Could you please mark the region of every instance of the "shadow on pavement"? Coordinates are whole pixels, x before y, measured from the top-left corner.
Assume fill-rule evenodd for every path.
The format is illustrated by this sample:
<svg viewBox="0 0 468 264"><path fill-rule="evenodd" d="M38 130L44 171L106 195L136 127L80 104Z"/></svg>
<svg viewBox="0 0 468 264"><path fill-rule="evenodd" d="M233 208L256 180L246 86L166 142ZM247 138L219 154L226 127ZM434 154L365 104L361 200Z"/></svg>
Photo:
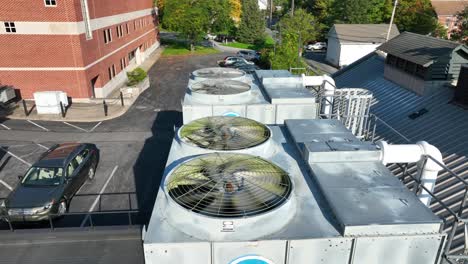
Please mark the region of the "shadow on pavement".
<svg viewBox="0 0 468 264"><path fill-rule="evenodd" d="M158 113L151 129L153 136L145 141L143 148L138 157L134 166L135 185L137 196L138 207L140 211L140 220L147 225L149 221L153 207L164 171L172 141L175 133L173 128L182 126L182 113L178 111L163 111Z"/></svg>

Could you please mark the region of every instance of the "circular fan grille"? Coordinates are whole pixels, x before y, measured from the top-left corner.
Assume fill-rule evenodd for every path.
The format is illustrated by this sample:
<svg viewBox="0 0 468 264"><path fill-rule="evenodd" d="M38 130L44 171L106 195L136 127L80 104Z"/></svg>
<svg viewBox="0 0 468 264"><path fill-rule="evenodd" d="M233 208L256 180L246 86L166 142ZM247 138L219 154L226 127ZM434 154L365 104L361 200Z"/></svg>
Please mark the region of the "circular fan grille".
<svg viewBox="0 0 468 264"><path fill-rule="evenodd" d="M261 158L245 154L221 153L212 153L197 157L182 164L172 172L166 186L169 194L173 200L183 207L197 213L209 216L224 218L231 218L252 216L267 212L283 204L291 194L292 184L287 173L279 167Z"/></svg>
<svg viewBox="0 0 468 264"><path fill-rule="evenodd" d="M216 68L207 68L198 70L192 73L194 74L192 75L203 78L216 79L228 79L237 78L241 77L245 75L242 71L235 69L222 68L218 68L214 67Z"/></svg>
<svg viewBox="0 0 468 264"><path fill-rule="evenodd" d="M239 94L240 93L246 92L250 90L250 85L239 81L229 80L223 81L203 81L193 84L191 88L193 92L204 94L223 95Z"/></svg>
<svg viewBox="0 0 468 264"><path fill-rule="evenodd" d="M207 117L195 120L183 126L180 131L180 138L187 143L203 148L215 150L238 150L256 146L268 140L271 134L269 129L264 125L256 121L250 119L239 117L218 117Z"/></svg>

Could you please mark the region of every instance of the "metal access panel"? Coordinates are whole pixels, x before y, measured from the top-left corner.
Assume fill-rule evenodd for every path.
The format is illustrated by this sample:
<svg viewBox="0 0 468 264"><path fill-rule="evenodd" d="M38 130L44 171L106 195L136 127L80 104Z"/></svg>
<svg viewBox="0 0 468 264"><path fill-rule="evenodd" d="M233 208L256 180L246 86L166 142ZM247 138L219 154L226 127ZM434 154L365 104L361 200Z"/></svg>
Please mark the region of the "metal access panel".
<svg viewBox="0 0 468 264"><path fill-rule="evenodd" d="M184 242L186 243L164 243L144 244L144 248L145 262L147 264L193 264L197 263L204 264L211 264L211 248L209 242L191 243Z"/></svg>
<svg viewBox="0 0 468 264"><path fill-rule="evenodd" d="M279 264L285 263L286 256L286 241L274 240L269 241L263 241L241 242L213 242L213 252L214 260L213 264L226 264L233 263L234 261L246 256L254 256L268 260L272 263ZM252 261L244 263L257 263ZM191 262L195 264L199 262ZM208 261L203 263L209 263ZM260 263L264 262L257 262Z"/></svg>
<svg viewBox="0 0 468 264"><path fill-rule="evenodd" d="M247 112L246 117L255 120L264 124L275 124L275 108L273 105L267 104L256 104L252 105L247 105Z"/></svg>
<svg viewBox="0 0 468 264"><path fill-rule="evenodd" d="M353 264L371 263L386 264L428 264L437 263L444 238L440 235L424 235L419 236L412 236L372 237L360 237L356 239L356 243L353 260Z"/></svg>
<svg viewBox="0 0 468 264"><path fill-rule="evenodd" d="M380 161L381 157L381 152L376 145L370 142L353 141L351 142L344 141L340 142L329 141L323 142L309 142L305 143L305 150L303 151L305 160L310 163L329 162L350 162L373 161Z"/></svg>
<svg viewBox="0 0 468 264"><path fill-rule="evenodd" d="M282 104L276 105L276 124L284 124L285 120L292 119L316 119L317 117L316 107L317 107L315 103L311 103L313 104L308 104L300 105L302 104L292 105L284 105Z"/></svg>
<svg viewBox="0 0 468 264"><path fill-rule="evenodd" d="M334 264L334 263L341 264L345 264L349 262L352 245L352 238L330 238L328 239L314 239L296 240L290 241L289 246L288 260L287 264L325 263Z"/></svg>
<svg viewBox="0 0 468 264"><path fill-rule="evenodd" d="M213 116L213 112L212 107L211 105L183 105L183 120L184 124L186 124L194 120L205 117L212 116Z"/></svg>
<svg viewBox="0 0 468 264"><path fill-rule="evenodd" d="M246 106L244 105L214 105L213 108L213 116L227 116L242 117L246 117Z"/></svg>

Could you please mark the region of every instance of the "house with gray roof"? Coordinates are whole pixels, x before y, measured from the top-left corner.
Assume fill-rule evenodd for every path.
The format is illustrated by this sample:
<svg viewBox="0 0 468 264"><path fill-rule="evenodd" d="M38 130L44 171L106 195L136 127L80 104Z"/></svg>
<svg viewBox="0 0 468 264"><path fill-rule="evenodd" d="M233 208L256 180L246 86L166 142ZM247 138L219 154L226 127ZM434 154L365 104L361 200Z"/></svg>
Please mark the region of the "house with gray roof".
<svg viewBox="0 0 468 264"><path fill-rule="evenodd" d="M338 67L343 67L352 63L370 53L375 51L376 48L386 41L387 32L389 28L389 24L335 24L330 30L328 34L328 38L326 60L331 64ZM400 34L396 25L392 25L390 39Z"/></svg>
<svg viewBox="0 0 468 264"><path fill-rule="evenodd" d="M468 211L464 207L460 207L466 198L465 193L468 189L468 111L454 102L455 87L442 87L430 95L421 95L384 76L388 63L384 53L374 52L332 75L338 88L358 87L366 89L373 93L373 103L371 107L372 123L376 125L374 141L385 140L393 144L400 144L415 143L422 140L426 141L440 149L443 155L444 163L449 170L445 169L439 173L434 191L438 199L433 199L430 207L436 215L445 221L444 229L449 235L453 229L455 233L455 240L447 245L453 253L466 253L465 234L464 225L462 219L468 218ZM392 163L389 167L407 187L413 190L414 179L417 175L417 164L409 164L403 167ZM412 54L402 46L399 53L393 53L415 63L426 64L430 57L414 50ZM453 213L461 215L455 217ZM374 130L370 125L370 131Z"/></svg>
<svg viewBox="0 0 468 264"><path fill-rule="evenodd" d="M461 65L468 62L468 47L455 42L417 34L408 32L405 32L377 48L379 50L388 54L385 61L384 74L385 78L395 83L420 95L429 95L439 91L442 87L456 82L460 73Z"/></svg>

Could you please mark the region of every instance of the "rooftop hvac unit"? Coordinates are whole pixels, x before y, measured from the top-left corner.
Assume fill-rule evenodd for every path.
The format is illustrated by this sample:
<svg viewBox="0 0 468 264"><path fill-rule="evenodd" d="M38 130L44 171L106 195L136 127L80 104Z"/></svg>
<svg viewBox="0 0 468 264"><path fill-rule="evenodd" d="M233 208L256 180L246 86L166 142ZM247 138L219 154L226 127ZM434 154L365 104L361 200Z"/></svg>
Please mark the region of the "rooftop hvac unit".
<svg viewBox="0 0 468 264"><path fill-rule="evenodd" d="M183 115L184 123L188 123L193 120L203 117L210 116L237 116L249 118L267 124L282 124L285 119L306 118L316 118L316 96L305 87L302 77L293 76L285 77L279 77L274 74L268 74L264 71L256 72L254 76L246 75L242 85L239 79L232 80L233 75L229 73L224 76L221 70L215 76L222 76L217 79L213 79L200 81L196 78L189 81L187 91L183 103ZM279 71L280 75L284 75L284 71ZM199 75L196 70L193 75Z"/></svg>
<svg viewBox="0 0 468 264"><path fill-rule="evenodd" d="M56 91L46 91L44 92L36 92L33 94L36 106L37 112L39 114L61 114L61 108L60 103L62 103L63 107L68 107L68 100L66 92Z"/></svg>
<svg viewBox="0 0 468 264"><path fill-rule="evenodd" d="M250 100L251 92L251 86L244 82L232 80L225 80L221 81L217 80L206 80L204 81L196 82L189 87L191 94L193 100L199 102L204 102L208 103L213 104L228 102L240 102L238 103L247 102Z"/></svg>
<svg viewBox="0 0 468 264"><path fill-rule="evenodd" d="M239 118L212 117L191 122L181 128L171 147L166 167L148 227L143 228L143 244L146 263L210 264L253 263L295 264L310 263L395 263L408 264L437 263L440 257L439 250L443 244L444 234L440 233L441 221L381 163L381 149L370 143L360 141L337 120L288 120L285 127L268 126L268 130L256 122ZM255 148L263 146L270 151L256 152ZM272 142L270 147L264 145L268 140Z"/></svg>
<svg viewBox="0 0 468 264"><path fill-rule="evenodd" d="M222 240L228 237L232 239L253 239L279 231L292 219L294 209L293 200L289 198L292 188L292 184L287 173L276 165L259 157L246 154L222 153L211 153L198 156L180 164L168 174L164 186L165 195L168 196L166 207L160 209L164 210L168 221L175 225L183 232L188 235L208 240ZM251 227L269 221L268 225L258 226L255 232L250 232ZM235 219L235 226L226 225L226 221L231 221ZM188 222L199 223L197 226L185 224Z"/></svg>
<svg viewBox="0 0 468 264"><path fill-rule="evenodd" d="M219 79L242 80L246 77L246 73L243 71L231 68L212 67L214 68L205 68L197 70L192 73L192 78L194 81L213 80Z"/></svg>

